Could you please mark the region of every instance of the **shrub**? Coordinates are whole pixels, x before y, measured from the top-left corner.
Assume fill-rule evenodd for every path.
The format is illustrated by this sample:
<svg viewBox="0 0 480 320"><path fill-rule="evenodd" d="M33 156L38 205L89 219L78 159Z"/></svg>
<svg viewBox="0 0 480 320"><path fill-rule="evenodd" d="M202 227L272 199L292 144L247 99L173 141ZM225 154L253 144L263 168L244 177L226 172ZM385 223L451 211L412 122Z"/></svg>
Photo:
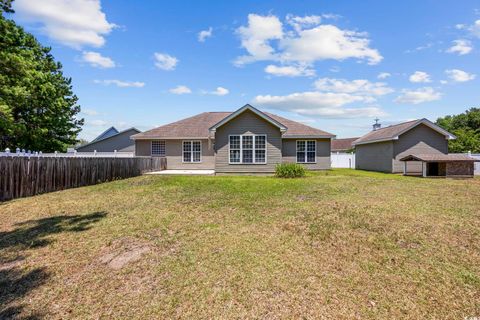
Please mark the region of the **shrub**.
<svg viewBox="0 0 480 320"><path fill-rule="evenodd" d="M296 163L283 163L281 164L277 164L275 170L275 175L276 177L285 178L291 178L304 177L306 173L306 172L305 168L301 165Z"/></svg>

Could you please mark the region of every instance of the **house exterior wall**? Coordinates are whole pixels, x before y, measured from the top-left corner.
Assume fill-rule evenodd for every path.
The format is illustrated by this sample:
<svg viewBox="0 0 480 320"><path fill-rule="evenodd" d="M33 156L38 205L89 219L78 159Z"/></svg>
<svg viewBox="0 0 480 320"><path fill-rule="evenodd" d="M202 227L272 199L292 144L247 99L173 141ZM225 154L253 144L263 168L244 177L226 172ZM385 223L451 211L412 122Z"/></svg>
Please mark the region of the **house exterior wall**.
<svg viewBox="0 0 480 320"><path fill-rule="evenodd" d="M217 128L215 135L215 167L216 173L273 173L277 164L282 162L282 141L280 129L261 118L251 111L247 110L223 125ZM266 134L267 164L229 164L229 136L234 134Z"/></svg>
<svg viewBox="0 0 480 320"><path fill-rule="evenodd" d="M394 149L392 141L385 141L387 142L382 142L358 145L355 148L355 168L357 169L373 171L385 172L392 173L393 163L393 159Z"/></svg>
<svg viewBox="0 0 480 320"><path fill-rule="evenodd" d="M209 143L209 141L205 139L202 140L198 139L167 139L165 142L165 156L167 159L167 169L199 169L208 170L215 169L215 158L213 146L213 143ZM193 140L202 141L201 162L191 163L183 163L183 141L190 141ZM151 140L135 140L136 147L135 150L136 151L135 156L151 156Z"/></svg>
<svg viewBox="0 0 480 320"><path fill-rule="evenodd" d="M421 124L399 136L399 140L394 140L393 145L393 168L392 172L397 173L403 172L403 162L398 160L411 154L448 154L448 141L445 136L425 125ZM409 173L422 173L421 162L409 162L408 167Z"/></svg>
<svg viewBox="0 0 480 320"><path fill-rule="evenodd" d="M296 163L296 140L316 140L316 163L302 164L305 168L312 170L331 169L331 139L283 139L282 144L282 162L291 162Z"/></svg>
<svg viewBox="0 0 480 320"><path fill-rule="evenodd" d="M88 145L79 147L76 150L79 152L94 152L95 150L98 152L112 152L115 150L119 151L133 145L134 141L130 139L130 135L131 136L139 132L132 129L106 139L98 141Z"/></svg>

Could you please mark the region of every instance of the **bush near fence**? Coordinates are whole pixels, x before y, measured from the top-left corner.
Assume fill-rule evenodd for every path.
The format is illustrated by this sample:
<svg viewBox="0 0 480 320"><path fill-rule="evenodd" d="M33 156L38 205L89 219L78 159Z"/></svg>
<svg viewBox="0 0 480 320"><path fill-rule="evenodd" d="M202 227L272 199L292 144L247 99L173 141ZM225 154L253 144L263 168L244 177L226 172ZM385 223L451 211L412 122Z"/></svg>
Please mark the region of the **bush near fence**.
<svg viewBox="0 0 480 320"><path fill-rule="evenodd" d="M5 157L0 157L0 201L23 197L60 190L96 184L109 181L137 176L149 171L166 170L166 158L154 157L114 158L96 158L48 157Z"/></svg>

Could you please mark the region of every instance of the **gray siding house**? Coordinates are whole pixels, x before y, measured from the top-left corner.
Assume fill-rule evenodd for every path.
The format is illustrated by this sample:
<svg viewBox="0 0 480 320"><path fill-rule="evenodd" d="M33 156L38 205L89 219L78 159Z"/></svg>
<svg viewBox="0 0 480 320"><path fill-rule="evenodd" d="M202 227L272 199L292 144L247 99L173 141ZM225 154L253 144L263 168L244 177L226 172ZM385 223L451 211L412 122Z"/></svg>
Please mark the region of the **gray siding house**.
<svg viewBox="0 0 480 320"><path fill-rule="evenodd" d="M234 112L207 112L153 129L142 133L136 134L131 137L135 142L135 151L137 156L165 156L167 160L167 169L206 169L215 170L216 174L229 173L273 173L277 164L284 162L297 162L312 170L330 169L330 144L333 134L266 112L261 111L248 104Z"/></svg>
<svg viewBox="0 0 480 320"><path fill-rule="evenodd" d="M135 146L134 142L129 138L133 135L141 132L135 128L131 128L121 131L120 132L113 127L111 127L101 134L96 138L89 143L76 148L77 152L114 152L115 150L119 152L135 152Z"/></svg>
<svg viewBox="0 0 480 320"><path fill-rule="evenodd" d="M402 123L384 128L377 128L356 140L352 143L355 147L355 165L356 169L375 171L396 173L415 174L422 175L427 168L421 160L414 159L441 159L446 162L449 158L458 162L458 156L448 154L448 140L457 138L454 135L446 131L430 121L426 119L421 119ZM408 167L404 161L409 160ZM433 164L428 165L433 168ZM432 170L432 175L435 175Z"/></svg>

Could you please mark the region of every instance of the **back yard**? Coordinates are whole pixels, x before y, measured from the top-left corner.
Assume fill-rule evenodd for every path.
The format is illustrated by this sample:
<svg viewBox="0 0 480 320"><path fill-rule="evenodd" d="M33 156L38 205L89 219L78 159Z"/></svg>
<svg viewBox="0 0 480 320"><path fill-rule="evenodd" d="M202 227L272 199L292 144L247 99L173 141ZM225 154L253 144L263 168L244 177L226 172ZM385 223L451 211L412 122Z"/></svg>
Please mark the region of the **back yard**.
<svg viewBox="0 0 480 320"><path fill-rule="evenodd" d="M0 317L65 318L331 318L339 319L398 318L461 319L480 315L480 180L434 180L346 170L311 174L305 179L283 180L270 177L212 177L146 176L11 201L0 205Z"/></svg>

